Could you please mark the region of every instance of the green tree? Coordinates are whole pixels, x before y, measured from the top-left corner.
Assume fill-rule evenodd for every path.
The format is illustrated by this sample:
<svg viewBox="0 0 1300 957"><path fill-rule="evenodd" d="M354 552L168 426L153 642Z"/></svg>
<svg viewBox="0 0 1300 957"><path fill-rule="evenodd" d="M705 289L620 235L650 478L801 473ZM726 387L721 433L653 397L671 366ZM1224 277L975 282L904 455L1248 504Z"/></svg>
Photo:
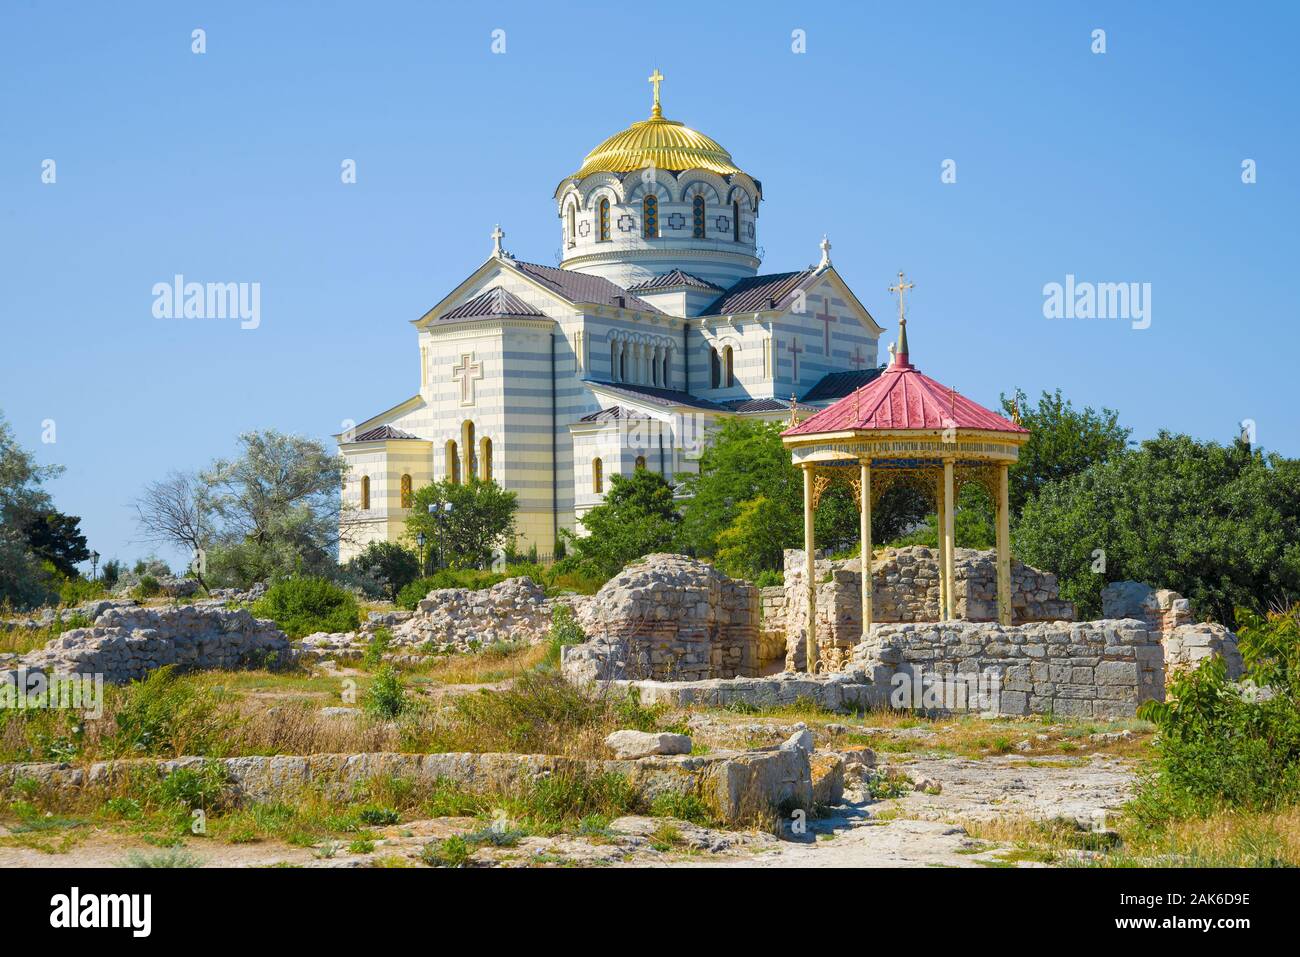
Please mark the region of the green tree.
<svg viewBox="0 0 1300 957"><path fill-rule="evenodd" d="M1063 596L1077 602L1086 616L1100 613L1100 591L1107 582L1132 579L1171 588L1191 599L1195 610L1232 627L1237 606L1260 613L1274 603L1285 603L1300 592L1300 461L1264 454L1238 442L1227 446L1163 432L1134 450L1107 459L1068 479L1047 484L1026 505L1013 534L1018 558L1058 574Z"/></svg>
<svg viewBox="0 0 1300 957"><path fill-rule="evenodd" d="M40 521L41 516L54 511L50 497L42 485L63 471L60 467L37 465L34 455L18 444L7 421L0 414L0 600L22 608L39 605L54 595L52 577L42 564L42 558L32 546L31 531Z"/></svg>
<svg viewBox="0 0 1300 957"><path fill-rule="evenodd" d="M753 579L762 572L784 568L783 551L787 544L796 540L802 535L802 518L765 495L741 503L735 520L716 537L716 557L719 567L729 575Z"/></svg>
<svg viewBox="0 0 1300 957"><path fill-rule="evenodd" d="M317 440L270 431L245 433L239 437L240 453L235 459L217 461L198 477L205 488L203 500L220 527L206 560L214 580L234 579L234 583L246 586L258 580L276 580L296 574L330 574L337 568L334 558L338 541L342 483L346 465Z"/></svg>
<svg viewBox="0 0 1300 957"><path fill-rule="evenodd" d="M413 542L422 531L426 538L426 549L436 549L441 543L445 564L457 568L485 567L493 560L494 552L512 543L517 505L517 493L503 489L494 480L484 481L473 478L462 484L446 480L427 485L416 491L406 523L407 537Z"/></svg>
<svg viewBox="0 0 1300 957"><path fill-rule="evenodd" d="M587 572L607 577L613 576L627 564L647 554L672 550L680 521L674 504L672 488L660 474L644 469L637 469L630 478L613 474L604 502L588 511L580 521L589 534L581 537L573 536L568 541L571 562Z"/></svg>
<svg viewBox="0 0 1300 957"><path fill-rule="evenodd" d="M690 496L683 510L680 544L685 550L706 557L718 555L721 548L728 548L732 567L747 567L750 574L783 568L783 549L803 546L803 476L779 438L784 424L729 420L718 430L710 447L701 456L699 474L683 477L684 491ZM851 488L838 482L823 493L816 512L816 540L819 548L851 548L859 542L859 512ZM898 487L884 494L872 512L872 533L875 543L893 540L924 518L928 507L926 499L910 488ZM778 537L764 543L761 562L744 559L735 550L740 542L753 540L760 529ZM761 505L753 504L760 498L767 500Z"/></svg>
<svg viewBox="0 0 1300 957"><path fill-rule="evenodd" d="M1009 495L1011 515L1019 515L1026 502L1050 483L1077 475L1095 463L1103 462L1126 450L1131 430L1118 425L1118 412L1104 408L1097 412L1089 406L1078 412L1058 389L1053 393L1043 392L1036 406L1031 405L1023 391L1017 390L1012 397L1001 396L1003 412L1009 417L1018 413L1023 426L1030 431L1030 438L1021 449L1017 462L1009 469Z"/></svg>
<svg viewBox="0 0 1300 957"><path fill-rule="evenodd" d="M407 548L395 542L377 542L370 543L364 551L346 564L346 570L355 574L379 592L387 596L389 600L396 602L400 590L418 577L420 572L419 562L416 555Z"/></svg>
<svg viewBox="0 0 1300 957"><path fill-rule="evenodd" d="M76 564L89 560L90 556L86 538L79 528L80 517L67 515L54 509L48 509L34 516L26 531L27 539L34 553L40 558L48 561L63 575L69 578L80 577Z"/></svg>

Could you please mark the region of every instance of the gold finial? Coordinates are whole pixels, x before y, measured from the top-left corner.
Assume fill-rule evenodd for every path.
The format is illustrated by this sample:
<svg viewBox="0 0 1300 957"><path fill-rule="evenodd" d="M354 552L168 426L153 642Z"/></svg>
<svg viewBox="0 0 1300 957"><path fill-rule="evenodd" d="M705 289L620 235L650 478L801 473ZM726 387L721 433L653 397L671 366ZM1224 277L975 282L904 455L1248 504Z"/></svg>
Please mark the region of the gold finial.
<svg viewBox="0 0 1300 957"><path fill-rule="evenodd" d="M1023 425L1021 418L1017 400L1013 398L1011 402L1011 419L1016 425L1021 426Z"/></svg>
<svg viewBox="0 0 1300 957"><path fill-rule="evenodd" d="M905 292L916 287L913 283L905 281L903 270L898 273L898 283L888 288L888 292L897 293L899 297L899 313L900 333L896 352L898 356L908 356L908 347L906 331L905 300Z"/></svg>
<svg viewBox="0 0 1300 957"><path fill-rule="evenodd" d="M796 411L796 394L792 392L790 399L790 426L792 427L797 424Z"/></svg>
<svg viewBox="0 0 1300 957"><path fill-rule="evenodd" d="M660 103L660 85L664 78L656 66L648 80L653 86L653 105L651 114L653 118L662 118L662 111Z"/></svg>

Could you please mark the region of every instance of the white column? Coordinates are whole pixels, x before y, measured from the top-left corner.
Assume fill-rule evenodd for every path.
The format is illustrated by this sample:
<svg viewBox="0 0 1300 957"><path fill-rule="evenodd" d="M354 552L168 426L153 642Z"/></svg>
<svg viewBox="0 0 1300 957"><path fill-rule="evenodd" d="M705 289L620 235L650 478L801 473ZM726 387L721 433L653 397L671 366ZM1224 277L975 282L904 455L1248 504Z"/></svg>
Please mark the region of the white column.
<svg viewBox="0 0 1300 957"><path fill-rule="evenodd" d="M944 491L945 507L943 525L944 549L944 564L947 583L945 598L947 620L955 620L955 563L954 559L955 543L954 515L955 511L954 478L954 460L944 459Z"/></svg>
<svg viewBox="0 0 1300 957"><path fill-rule="evenodd" d="M860 517L861 577L862 637L864 642L869 635L872 619L872 545L871 522L871 471L869 459L862 459L860 467Z"/></svg>
<svg viewBox="0 0 1300 957"><path fill-rule="evenodd" d="M807 600L807 607L805 641L806 655L806 669L809 674L815 674L817 658L816 627L815 537L815 529L813 495L813 467L806 465L803 467L804 479L804 519L805 569Z"/></svg>
<svg viewBox="0 0 1300 957"><path fill-rule="evenodd" d="M1009 466L1001 463L999 470L997 513L997 574L999 623L1009 627L1012 623L1009 534Z"/></svg>

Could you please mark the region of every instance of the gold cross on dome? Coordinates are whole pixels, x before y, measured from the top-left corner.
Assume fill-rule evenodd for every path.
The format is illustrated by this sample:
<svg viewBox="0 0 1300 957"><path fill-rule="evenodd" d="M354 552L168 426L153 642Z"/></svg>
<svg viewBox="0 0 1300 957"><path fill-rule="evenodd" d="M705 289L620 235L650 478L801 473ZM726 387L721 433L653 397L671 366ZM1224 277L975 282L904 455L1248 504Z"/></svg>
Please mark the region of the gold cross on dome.
<svg viewBox="0 0 1300 957"><path fill-rule="evenodd" d="M664 78L656 66L648 80L653 86L653 100L652 115L656 117L662 116L662 112L660 102L660 85Z"/></svg>
<svg viewBox="0 0 1300 957"><path fill-rule="evenodd" d="M915 288L914 283L905 281L904 274L901 270L898 274L898 283L888 288L889 292L898 294L899 298L899 316L900 322L905 322L905 309L904 298L906 291Z"/></svg>

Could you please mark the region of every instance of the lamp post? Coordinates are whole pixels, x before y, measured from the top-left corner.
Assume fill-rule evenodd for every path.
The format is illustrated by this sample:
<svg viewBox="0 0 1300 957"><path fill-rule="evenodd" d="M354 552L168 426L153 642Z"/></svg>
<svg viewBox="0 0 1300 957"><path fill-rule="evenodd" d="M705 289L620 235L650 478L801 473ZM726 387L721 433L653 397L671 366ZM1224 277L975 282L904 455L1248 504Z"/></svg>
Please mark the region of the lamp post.
<svg viewBox="0 0 1300 957"><path fill-rule="evenodd" d="M428 512L434 516L438 533L438 568L445 567L444 530L444 525L451 512L453 507L450 502L439 503L435 502L428 505Z"/></svg>
<svg viewBox="0 0 1300 957"><path fill-rule="evenodd" d="M426 538L423 532L417 534L417 542L419 553L420 575L426 574L426 568L424 558L424 547L426 542Z"/></svg>
<svg viewBox="0 0 1300 957"><path fill-rule="evenodd" d="M92 581L97 580L97 565L100 555L97 551L92 550L90 554L90 559L92 562Z"/></svg>

